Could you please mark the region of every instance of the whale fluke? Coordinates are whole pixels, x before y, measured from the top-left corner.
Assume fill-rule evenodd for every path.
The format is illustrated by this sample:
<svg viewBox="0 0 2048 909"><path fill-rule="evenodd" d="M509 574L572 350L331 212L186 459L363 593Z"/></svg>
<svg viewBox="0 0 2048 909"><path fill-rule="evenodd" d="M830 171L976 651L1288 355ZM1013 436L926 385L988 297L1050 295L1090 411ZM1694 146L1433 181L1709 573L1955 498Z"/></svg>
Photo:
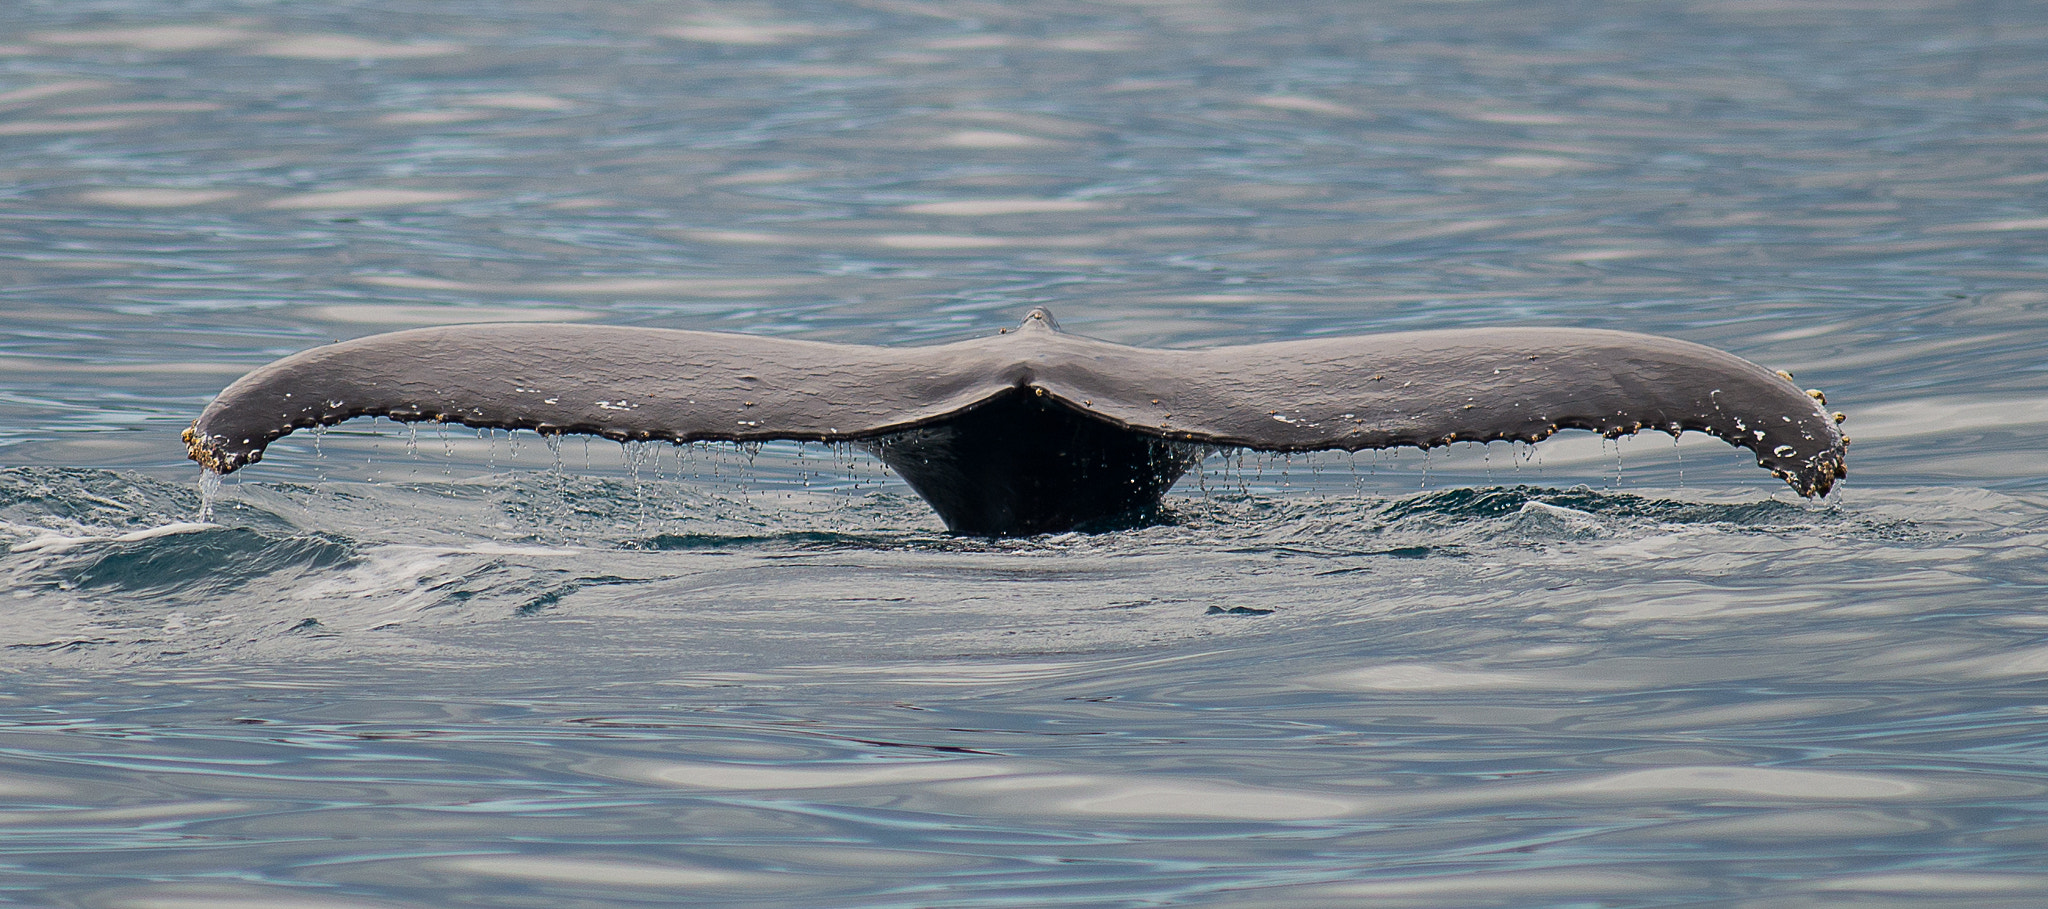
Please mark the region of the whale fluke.
<svg viewBox="0 0 2048 909"><path fill-rule="evenodd" d="M1068 334L1041 308L1011 332L942 345L895 347L832 344L727 333L562 324L506 323L425 328L370 336L305 351L257 369L227 387L184 434L190 458L223 475L257 461L268 443L294 430L366 416L670 442L792 440L865 443L935 508L951 530L974 535L1016 535L1105 526L1145 515L1183 472L1216 447L1281 452L1439 446L1459 441L1539 441L1562 429L1585 429L1616 437L1645 429L1705 432L1744 448L1802 496L1824 495L1845 472L1845 439L1819 398L1771 371L1722 351L1670 338L1592 329L1498 328L1406 332L1199 349L1136 348Z"/></svg>

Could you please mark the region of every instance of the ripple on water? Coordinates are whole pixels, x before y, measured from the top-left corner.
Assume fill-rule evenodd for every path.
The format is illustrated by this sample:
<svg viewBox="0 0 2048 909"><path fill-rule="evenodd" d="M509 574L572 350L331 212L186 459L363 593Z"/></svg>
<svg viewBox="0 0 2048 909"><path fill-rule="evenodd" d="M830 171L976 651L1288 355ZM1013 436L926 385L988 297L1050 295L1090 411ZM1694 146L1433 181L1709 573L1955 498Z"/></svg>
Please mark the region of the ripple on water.
<svg viewBox="0 0 2048 909"><path fill-rule="evenodd" d="M2043 498L2040 246L2041 4L1711 2L1043 5L792 4L683 10L569 0L456 3L139 4L10 7L0 50L1 240L10 254L0 297L0 564L8 608L0 627L0 892L75 906L762 905L1757 906L2042 905ZM207 398L253 365L350 335L451 321L552 318L874 343L940 342L992 331L1041 303L1090 336L1189 346L1509 322L1667 333L1730 350L1828 391L1856 439L1851 483L1824 503L1793 502L1741 452L1695 436L1209 462L1152 528L1002 541L951 538L899 481L845 450L637 449L352 426L280 440L265 463L225 484L207 526L175 438Z"/></svg>

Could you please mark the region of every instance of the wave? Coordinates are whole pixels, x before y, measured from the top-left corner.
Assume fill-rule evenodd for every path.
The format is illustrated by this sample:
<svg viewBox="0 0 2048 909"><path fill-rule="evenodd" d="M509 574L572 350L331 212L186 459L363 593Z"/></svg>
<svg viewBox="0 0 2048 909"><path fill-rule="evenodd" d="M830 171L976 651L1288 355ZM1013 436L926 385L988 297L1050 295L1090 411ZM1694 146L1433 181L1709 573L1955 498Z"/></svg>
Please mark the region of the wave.
<svg viewBox="0 0 2048 909"><path fill-rule="evenodd" d="M1453 487L1387 498L1336 483L1273 491L1213 486L1174 494L1162 523L1113 532L996 540L948 536L915 498L901 489L744 491L731 476L710 483L519 472L416 483L242 483L225 489L213 522L192 522L200 502L193 486L104 469L0 469L0 572L14 603L0 666L69 661L87 668L166 660L246 662L343 658L388 650L512 662L565 651L602 652L627 638L648 657L689 652L700 666L822 647L837 653L1087 651L1218 635L1215 617L1228 617L1231 635L1292 633L1423 609L1495 607L1516 597L1574 601L1597 611L1596 597L1555 593L1657 577L1701 585L1854 575L1895 555L1952 539L1971 520L2000 534L2014 508L2038 514L2039 506L1976 490L1859 494L1816 506L1769 497L1511 486Z"/></svg>

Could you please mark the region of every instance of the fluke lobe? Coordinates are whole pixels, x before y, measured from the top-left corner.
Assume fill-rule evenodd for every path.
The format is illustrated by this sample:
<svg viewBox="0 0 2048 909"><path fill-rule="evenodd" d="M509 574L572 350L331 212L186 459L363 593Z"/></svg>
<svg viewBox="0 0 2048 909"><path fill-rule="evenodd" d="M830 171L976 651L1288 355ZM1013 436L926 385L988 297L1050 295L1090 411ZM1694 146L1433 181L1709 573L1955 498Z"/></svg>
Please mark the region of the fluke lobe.
<svg viewBox="0 0 2048 909"><path fill-rule="evenodd" d="M833 344L724 333L583 325L508 323L424 328L366 337L309 350L257 369L226 388L184 434L190 458L223 475L260 459L266 444L298 428L330 425L361 416L671 442L792 440L863 443L900 475L959 534L1006 536L1119 526L1146 520L1181 473L1218 447L1282 452L1442 446L1456 441L1541 440L1561 429L1586 429L1614 438L1644 429L1704 431L1755 453L1760 463L1805 496L1824 495L1845 472L1845 439L1817 392L1803 392L1783 376L1722 351L1668 338L1604 330L1505 328L1408 332L1199 349L1141 349L1064 333L1045 309L1036 309L1012 332L936 346L890 347Z"/></svg>

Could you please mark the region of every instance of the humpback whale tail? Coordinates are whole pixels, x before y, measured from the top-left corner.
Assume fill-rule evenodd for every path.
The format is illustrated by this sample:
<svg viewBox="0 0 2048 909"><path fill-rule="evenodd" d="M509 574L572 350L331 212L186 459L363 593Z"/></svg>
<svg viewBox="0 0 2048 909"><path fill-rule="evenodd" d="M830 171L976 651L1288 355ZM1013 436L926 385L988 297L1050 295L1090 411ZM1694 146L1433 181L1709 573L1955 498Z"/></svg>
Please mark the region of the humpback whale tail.
<svg viewBox="0 0 2048 909"><path fill-rule="evenodd" d="M1503 328L1411 332L1198 349L1140 349L1069 334L1038 308L1015 331L926 348L844 345L721 333L599 326L522 323L434 327L376 335L308 350L259 368L227 387L184 434L190 458L222 475L257 461L268 443L296 429L334 424L360 416L670 442L795 440L865 444L907 481L956 533L1000 536L1086 529L1144 517L1185 471L1217 447L1283 452L1441 446L1458 441L1539 441L1562 429L1587 429L1615 438L1645 429L1706 432L1746 449L1802 496L1824 495L1845 472L1845 439L1817 392L1802 392L1786 377L1724 352L1670 338L1591 329Z"/></svg>

